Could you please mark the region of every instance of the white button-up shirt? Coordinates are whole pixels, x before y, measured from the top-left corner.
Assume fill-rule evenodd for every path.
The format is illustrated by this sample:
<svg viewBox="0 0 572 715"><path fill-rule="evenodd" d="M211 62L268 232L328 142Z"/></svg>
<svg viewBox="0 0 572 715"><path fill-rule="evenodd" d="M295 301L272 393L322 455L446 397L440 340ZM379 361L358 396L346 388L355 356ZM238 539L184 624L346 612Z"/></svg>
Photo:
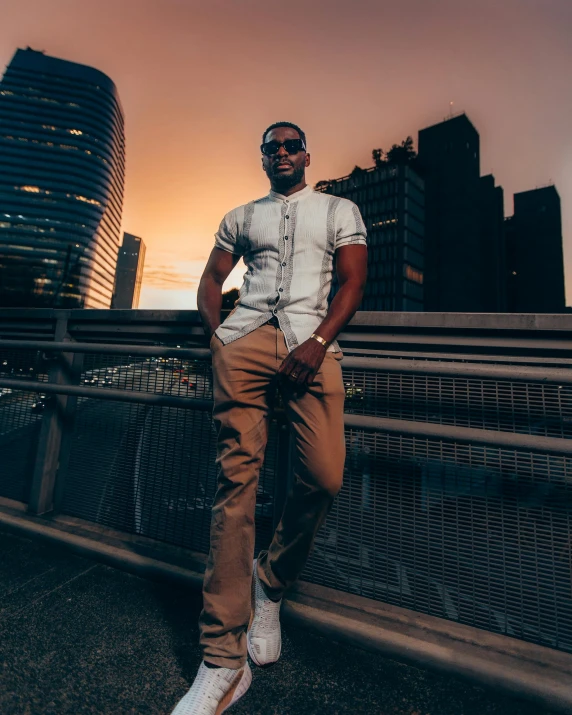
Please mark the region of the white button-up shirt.
<svg viewBox="0 0 572 715"><path fill-rule="evenodd" d="M348 244L366 244L366 230L358 208L354 203L346 199L316 192L308 186L287 197L272 191L265 197L237 208L226 214L215 237L215 247L242 257L247 269L238 299L233 310L216 331L216 335L226 344L243 337L276 316L289 351L309 338L326 316L332 277L334 253L337 249ZM328 349L338 351L338 345L335 341Z"/></svg>

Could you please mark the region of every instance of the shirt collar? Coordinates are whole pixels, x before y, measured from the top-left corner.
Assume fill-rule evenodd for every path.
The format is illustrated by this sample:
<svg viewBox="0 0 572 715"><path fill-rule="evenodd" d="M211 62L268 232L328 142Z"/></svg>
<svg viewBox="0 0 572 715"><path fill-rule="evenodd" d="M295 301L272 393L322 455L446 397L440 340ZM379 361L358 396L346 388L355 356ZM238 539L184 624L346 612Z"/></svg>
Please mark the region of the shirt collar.
<svg viewBox="0 0 572 715"><path fill-rule="evenodd" d="M313 190L311 186L307 185L306 187L288 196L283 195L272 190L269 193L269 197L272 199L282 201L293 201L306 198L312 194Z"/></svg>

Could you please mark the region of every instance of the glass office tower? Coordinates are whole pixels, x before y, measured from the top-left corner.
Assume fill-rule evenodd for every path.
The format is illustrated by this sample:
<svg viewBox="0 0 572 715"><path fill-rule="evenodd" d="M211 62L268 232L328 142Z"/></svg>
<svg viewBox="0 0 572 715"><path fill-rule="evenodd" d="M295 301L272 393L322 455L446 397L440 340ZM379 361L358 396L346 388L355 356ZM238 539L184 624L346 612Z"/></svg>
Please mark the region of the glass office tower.
<svg viewBox="0 0 572 715"><path fill-rule="evenodd" d="M117 309L137 309L139 304L146 248L142 238L124 232L123 243L119 251L115 281L114 293L111 307Z"/></svg>
<svg viewBox="0 0 572 715"><path fill-rule="evenodd" d="M29 49L17 51L0 82L0 306L109 308L111 304L120 235L125 173L125 145L123 113L115 85L106 75L92 68L48 56L41 52Z"/></svg>
<svg viewBox="0 0 572 715"><path fill-rule="evenodd" d="M368 231L368 278L360 310L383 311L424 311L423 281L424 273L424 232L425 210L423 180L410 165L385 164L380 167L361 169L357 167L350 175L333 180L319 182L315 187L317 191L351 199L359 208ZM334 278L334 291L337 282Z"/></svg>

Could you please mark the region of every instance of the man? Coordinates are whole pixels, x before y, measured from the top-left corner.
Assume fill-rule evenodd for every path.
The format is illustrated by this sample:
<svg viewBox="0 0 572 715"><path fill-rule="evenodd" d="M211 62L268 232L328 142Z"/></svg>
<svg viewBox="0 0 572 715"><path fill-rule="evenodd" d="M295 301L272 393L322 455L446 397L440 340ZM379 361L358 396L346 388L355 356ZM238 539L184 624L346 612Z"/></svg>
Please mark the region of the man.
<svg viewBox="0 0 572 715"><path fill-rule="evenodd" d="M211 541L203 588L204 607L200 617L200 640L204 658L192 687L176 707L172 715L219 715L246 692L252 679L246 652L257 665L267 665L279 659L281 648L279 613L282 594L302 573L315 536L342 484L345 450L343 419L344 389L340 367L341 354L335 338L353 316L362 299L367 267L366 231L357 206L348 200L315 192L305 183L305 169L311 164L304 133L297 125L283 121L268 128L262 136L262 165L272 186L268 196L231 211L224 217L199 286L198 305L212 352L214 403L213 417L218 430L217 461L220 471L211 524ZM294 484L269 549L260 553L254 562L254 517L258 478L264 455L273 396L279 389L295 440ZM222 285L241 256L247 268L236 307L221 325ZM335 254L339 290L327 309Z"/></svg>

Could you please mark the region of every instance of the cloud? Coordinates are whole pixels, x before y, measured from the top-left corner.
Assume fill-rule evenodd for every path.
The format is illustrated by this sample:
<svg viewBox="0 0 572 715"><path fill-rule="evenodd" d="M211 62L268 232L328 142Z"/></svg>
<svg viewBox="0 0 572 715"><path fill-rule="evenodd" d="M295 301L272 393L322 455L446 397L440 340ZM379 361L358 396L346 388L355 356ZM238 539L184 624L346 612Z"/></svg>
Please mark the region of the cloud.
<svg viewBox="0 0 572 715"><path fill-rule="evenodd" d="M197 288L200 278L200 274L190 275L177 269L172 266L156 266L144 269L143 280L145 285L153 288L170 289L177 288L181 289L186 288Z"/></svg>

